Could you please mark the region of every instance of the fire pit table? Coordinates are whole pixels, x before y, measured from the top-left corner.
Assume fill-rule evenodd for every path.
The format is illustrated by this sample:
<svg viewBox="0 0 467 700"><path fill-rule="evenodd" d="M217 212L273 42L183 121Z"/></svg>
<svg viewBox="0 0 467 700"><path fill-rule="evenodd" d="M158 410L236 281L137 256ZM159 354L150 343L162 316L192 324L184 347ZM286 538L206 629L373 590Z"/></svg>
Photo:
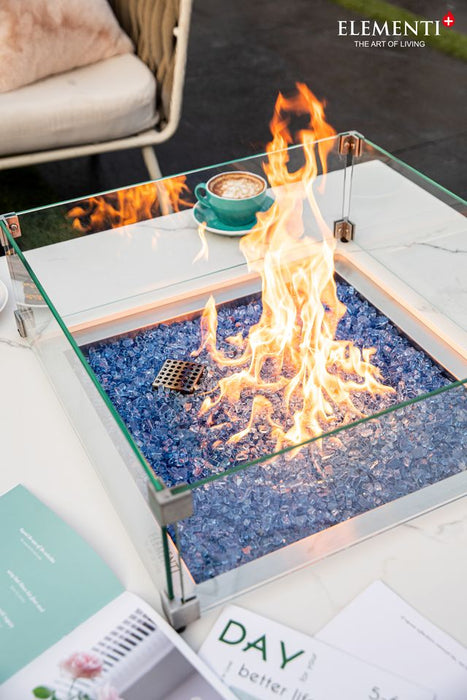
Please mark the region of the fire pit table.
<svg viewBox="0 0 467 700"><path fill-rule="evenodd" d="M17 329L38 354L143 559L160 588L166 614L178 629L218 602L334 552L467 493L466 451L467 395L465 251L466 237L465 203L353 131L258 156L49 207L4 215L1 236L15 292ZM254 225L241 230L218 229L203 213L193 194L196 186L222 172L239 170L263 176L268 182L268 195ZM271 172L274 157L283 170ZM285 246L276 246L280 230Z"/></svg>

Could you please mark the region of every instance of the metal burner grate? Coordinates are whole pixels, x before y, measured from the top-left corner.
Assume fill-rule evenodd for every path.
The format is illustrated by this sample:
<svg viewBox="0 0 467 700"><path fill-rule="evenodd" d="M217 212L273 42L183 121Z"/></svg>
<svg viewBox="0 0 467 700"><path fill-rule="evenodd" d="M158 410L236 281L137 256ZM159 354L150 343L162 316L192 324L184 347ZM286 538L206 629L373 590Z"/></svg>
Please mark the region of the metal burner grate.
<svg viewBox="0 0 467 700"><path fill-rule="evenodd" d="M170 359L166 359L158 374L153 382L152 387L154 389L160 386L187 394L193 393L198 386L199 382L204 371L204 366L197 363Z"/></svg>

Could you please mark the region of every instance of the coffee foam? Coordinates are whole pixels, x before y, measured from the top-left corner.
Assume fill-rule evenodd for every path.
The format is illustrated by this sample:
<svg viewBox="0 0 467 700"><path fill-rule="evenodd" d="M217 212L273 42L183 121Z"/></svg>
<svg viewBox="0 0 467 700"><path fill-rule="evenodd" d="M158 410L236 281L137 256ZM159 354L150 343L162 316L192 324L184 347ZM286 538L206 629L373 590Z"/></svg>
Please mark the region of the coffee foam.
<svg viewBox="0 0 467 700"><path fill-rule="evenodd" d="M264 188L264 181L252 174L242 173L226 173L218 176L210 183L209 188L211 192L220 197L225 197L231 199L242 199L252 197L261 193Z"/></svg>

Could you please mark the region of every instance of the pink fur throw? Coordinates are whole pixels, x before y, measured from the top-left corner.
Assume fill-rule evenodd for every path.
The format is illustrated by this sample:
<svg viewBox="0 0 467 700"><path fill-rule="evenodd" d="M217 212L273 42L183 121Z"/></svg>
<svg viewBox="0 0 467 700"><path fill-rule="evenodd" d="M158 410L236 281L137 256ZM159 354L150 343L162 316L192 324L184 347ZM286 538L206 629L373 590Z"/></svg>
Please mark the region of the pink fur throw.
<svg viewBox="0 0 467 700"><path fill-rule="evenodd" d="M12 90L51 75L89 64L121 54L131 52L133 48L132 42L121 29L106 0L0 0L0 93Z"/></svg>

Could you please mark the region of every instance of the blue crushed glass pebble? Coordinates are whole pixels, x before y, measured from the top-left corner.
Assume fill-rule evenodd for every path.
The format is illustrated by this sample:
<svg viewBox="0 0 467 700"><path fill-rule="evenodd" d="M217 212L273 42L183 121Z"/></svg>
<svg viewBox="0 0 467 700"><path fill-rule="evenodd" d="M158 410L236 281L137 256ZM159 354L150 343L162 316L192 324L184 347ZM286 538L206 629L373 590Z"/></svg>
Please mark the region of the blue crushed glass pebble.
<svg viewBox="0 0 467 700"><path fill-rule="evenodd" d="M292 456L277 456L273 462L256 465L194 489L195 515L179 524L182 554L196 582L203 581L354 516L466 469L467 435L466 391L455 389L345 430L332 438L313 443ZM274 451L274 442L258 427L236 445L225 444L228 436L246 425L251 406L244 400L237 407L239 422L233 427L212 428L206 417L197 416L204 397L202 392L187 396L159 387L152 392L152 382L166 358L188 360L201 341L199 317L160 325L83 348L89 363L155 473L169 485L196 481ZM338 282L338 297L348 308L337 329L336 338L352 340L357 346L377 348L372 361L380 368L384 381L395 389L397 393L378 398L359 396L355 402L366 415L448 385L452 380L421 350L415 347L390 321L346 283ZM242 331L244 336L261 315L261 300L252 298L221 307L218 312L218 345L225 348L225 339ZM223 372L203 353L198 360L206 365L203 388L214 388ZM217 425L228 419L220 406L215 416Z"/></svg>

